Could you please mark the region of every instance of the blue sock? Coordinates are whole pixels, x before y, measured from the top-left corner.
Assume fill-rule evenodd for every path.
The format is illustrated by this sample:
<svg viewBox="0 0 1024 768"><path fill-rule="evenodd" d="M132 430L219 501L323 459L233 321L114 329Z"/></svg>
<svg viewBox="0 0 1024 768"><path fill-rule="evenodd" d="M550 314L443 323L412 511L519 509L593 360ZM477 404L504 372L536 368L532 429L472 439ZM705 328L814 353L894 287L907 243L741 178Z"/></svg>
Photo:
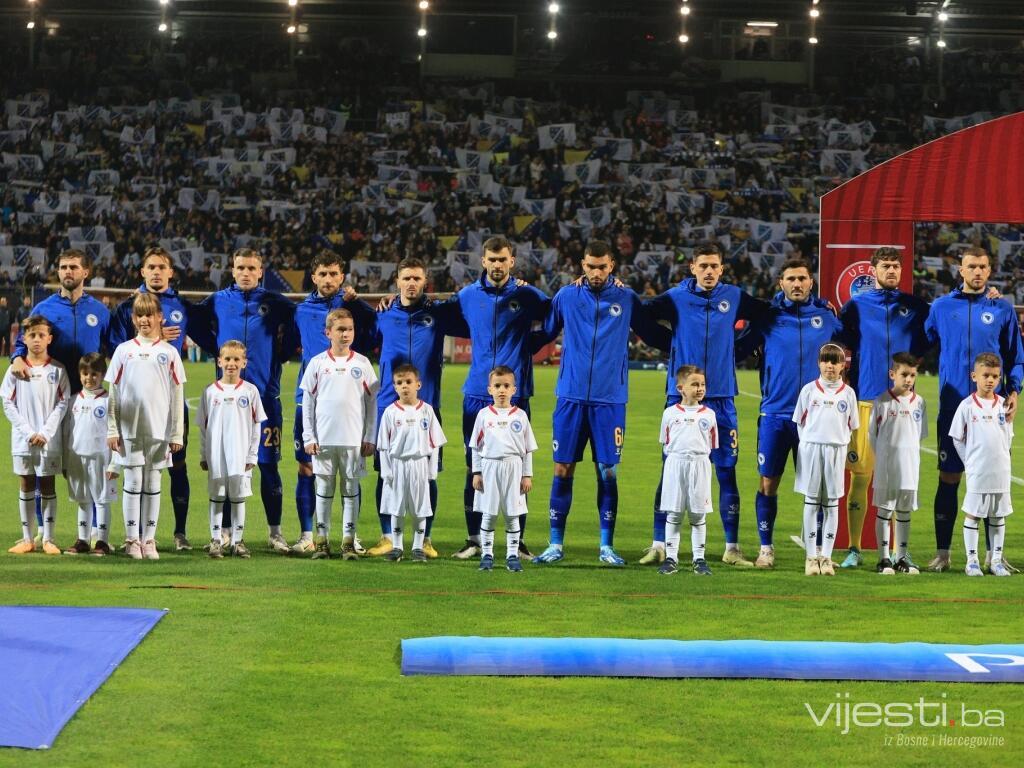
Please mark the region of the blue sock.
<svg viewBox="0 0 1024 768"><path fill-rule="evenodd" d="M945 483L940 480L937 485L934 503L934 516L936 548L940 550L950 550L952 538L956 522L959 483L953 484Z"/></svg>
<svg viewBox="0 0 1024 768"><path fill-rule="evenodd" d="M566 524L572 502L573 477L557 477L553 478L550 497L550 544L563 544Z"/></svg>
<svg viewBox="0 0 1024 768"><path fill-rule="evenodd" d="M773 533L778 510L778 496L767 496L758 491L755 501L755 510L761 546L771 546L773 542Z"/></svg>
<svg viewBox="0 0 1024 768"><path fill-rule="evenodd" d="M295 494L297 512L300 523L300 532L312 532L315 508L315 478L311 475L304 475L300 472L297 476Z"/></svg>
<svg viewBox="0 0 1024 768"><path fill-rule="evenodd" d="M438 486L436 480L429 480L429 487L430 506L433 513L432 516L428 517L425 523L425 538L430 538L431 534L432 526L436 518L438 498Z"/></svg>
<svg viewBox="0 0 1024 768"><path fill-rule="evenodd" d="M740 509L740 499L736 477L735 467L716 467L716 475L720 486L719 501L720 516L722 521L726 544L736 544L738 540Z"/></svg>
<svg viewBox="0 0 1024 768"><path fill-rule="evenodd" d="M35 493L35 513L37 521L37 529L41 531L43 526L42 507L41 496L38 485L38 478L37 480L37 485Z"/></svg>
<svg viewBox="0 0 1024 768"><path fill-rule="evenodd" d="M259 464L261 475L261 495L265 510L266 519L269 526L280 526L282 517L283 501L283 488L277 462L265 462Z"/></svg>
<svg viewBox="0 0 1024 768"><path fill-rule="evenodd" d="M472 485L472 473L467 473L464 489L464 511L467 533L470 538L475 537L479 537L482 518L482 513L473 511L473 507L475 492Z"/></svg>
<svg viewBox="0 0 1024 768"><path fill-rule="evenodd" d="M823 509L819 506L816 518L817 533L816 540L816 546L820 548L822 545L822 538L824 514Z"/></svg>
<svg viewBox="0 0 1024 768"><path fill-rule="evenodd" d="M992 552L991 538L990 533L990 518L984 518L985 535L986 547L986 551L990 553Z"/></svg>
<svg viewBox="0 0 1024 768"><path fill-rule="evenodd" d="M386 514L381 514L381 504L383 488L383 479L378 475L375 491L376 505L380 528L383 536L392 534L391 516Z"/></svg>
<svg viewBox="0 0 1024 768"><path fill-rule="evenodd" d="M172 466L168 471L172 504L175 520L175 526L174 533L184 535L186 531L186 525L190 496L190 486L186 466L182 464L178 466Z"/></svg>
<svg viewBox="0 0 1024 768"><path fill-rule="evenodd" d="M660 509L662 493L662 481L659 480L654 499L653 532L652 541L664 543L666 538L666 528L667 514Z"/></svg>
<svg viewBox="0 0 1024 768"><path fill-rule="evenodd" d="M600 545L610 547L614 546L614 534L617 515L618 497L617 479L614 473L614 466L606 470L610 477L606 477L599 465L597 481L597 501L600 523Z"/></svg>

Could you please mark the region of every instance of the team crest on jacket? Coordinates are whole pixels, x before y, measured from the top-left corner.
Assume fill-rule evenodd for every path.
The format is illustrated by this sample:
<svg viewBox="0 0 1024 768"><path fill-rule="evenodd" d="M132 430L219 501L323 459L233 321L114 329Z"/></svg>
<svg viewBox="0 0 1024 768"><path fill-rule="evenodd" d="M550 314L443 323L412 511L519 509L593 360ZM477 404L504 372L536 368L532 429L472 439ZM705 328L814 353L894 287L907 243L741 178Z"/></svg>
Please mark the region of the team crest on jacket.
<svg viewBox="0 0 1024 768"><path fill-rule="evenodd" d="M263 303L259 305L257 312L261 316L265 316L269 313L270 309L269 304Z"/></svg>
<svg viewBox="0 0 1024 768"><path fill-rule="evenodd" d="M183 313L179 310L173 310L169 316L171 321L175 323L180 323L184 318Z"/></svg>
<svg viewBox="0 0 1024 768"><path fill-rule="evenodd" d="M842 272L836 285L836 296L840 304L846 304L852 297L870 290L874 287L875 279L871 271L870 261L859 261L850 265Z"/></svg>
<svg viewBox="0 0 1024 768"><path fill-rule="evenodd" d="M157 360L160 365L166 365L169 360L167 353L159 353L157 356Z"/></svg>
<svg viewBox="0 0 1024 768"><path fill-rule="evenodd" d="M821 317L812 317L810 321L811 326L816 329L820 329L823 325L823 321Z"/></svg>
<svg viewBox="0 0 1024 768"><path fill-rule="evenodd" d="M519 311L520 305L517 300L511 300L508 305L510 311L514 313Z"/></svg>
<svg viewBox="0 0 1024 768"><path fill-rule="evenodd" d="M243 396L238 399L238 406L241 408L247 408L250 402L248 398Z"/></svg>
<svg viewBox="0 0 1024 768"><path fill-rule="evenodd" d="M717 307L720 312L724 314L730 310L731 306L730 302L726 300L721 300Z"/></svg>
<svg viewBox="0 0 1024 768"><path fill-rule="evenodd" d="M421 322L423 326L427 327L431 327L434 323L434 318L429 315L427 315L422 318Z"/></svg>
<svg viewBox="0 0 1024 768"><path fill-rule="evenodd" d="M622 307L618 303L614 303L609 307L609 312L611 316L615 317L619 316L622 312Z"/></svg>
<svg viewBox="0 0 1024 768"><path fill-rule="evenodd" d="M993 323L995 318L992 312L985 311L981 314L980 318L984 324L989 325Z"/></svg>
<svg viewBox="0 0 1024 768"><path fill-rule="evenodd" d="M98 325L98 317L94 314L90 313L86 315L86 322L90 327L94 327Z"/></svg>
<svg viewBox="0 0 1024 768"><path fill-rule="evenodd" d="M907 317L910 313L910 309L905 306L901 306L898 310L898 314L902 317Z"/></svg>

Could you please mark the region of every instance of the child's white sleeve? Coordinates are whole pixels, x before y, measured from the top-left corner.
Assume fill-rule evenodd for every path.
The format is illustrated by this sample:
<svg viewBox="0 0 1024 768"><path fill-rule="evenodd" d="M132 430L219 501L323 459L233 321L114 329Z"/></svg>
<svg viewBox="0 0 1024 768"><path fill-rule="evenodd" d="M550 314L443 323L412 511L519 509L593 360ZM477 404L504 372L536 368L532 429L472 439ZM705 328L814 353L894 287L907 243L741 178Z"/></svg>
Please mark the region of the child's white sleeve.
<svg viewBox="0 0 1024 768"><path fill-rule="evenodd" d="M119 388L117 384L109 380L108 397L108 406L107 435L108 439L120 437L119 420Z"/></svg>
<svg viewBox="0 0 1024 768"><path fill-rule="evenodd" d="M482 458L480 454L483 438L482 421L479 411L470 434L468 448L470 449L471 459L471 470L474 474L482 472Z"/></svg>
<svg viewBox="0 0 1024 768"><path fill-rule="evenodd" d="M870 415L870 420L867 426L867 432L870 444L873 450L877 451L876 446L880 421L883 416L883 409L878 400L874 400L872 404Z"/></svg>
<svg viewBox="0 0 1024 768"><path fill-rule="evenodd" d="M431 417L429 429L430 433L431 448L430 459L430 479L436 480L438 476L439 457L440 449L447 441L436 415L431 408Z"/></svg>
<svg viewBox="0 0 1024 768"><path fill-rule="evenodd" d="M966 432L967 426L964 405L962 402L956 412L951 423L948 435L952 438L955 449L963 462L966 449Z"/></svg>
<svg viewBox="0 0 1024 768"><path fill-rule="evenodd" d="M18 410L16 402L16 390L17 382L9 367L0 386L0 395L3 399L3 408L6 415L15 431L22 434L26 440L35 432Z"/></svg>
<svg viewBox="0 0 1024 768"><path fill-rule="evenodd" d="M207 392L205 389L200 398L196 412L196 418L200 435L200 443L199 447L200 453L200 462L206 462L208 459L207 440L208 432L208 417Z"/></svg>
<svg viewBox="0 0 1024 768"><path fill-rule="evenodd" d="M920 428L920 437L921 441L927 438L929 433L928 421L926 405L926 402L922 398L920 408L921 415Z"/></svg>
<svg viewBox="0 0 1024 768"><path fill-rule="evenodd" d="M533 453L539 449L529 419L525 419L526 429L526 433L525 437L526 443L526 454L523 459L523 475L533 477Z"/></svg>
<svg viewBox="0 0 1024 768"><path fill-rule="evenodd" d="M364 381L363 405L364 409L364 432L362 442L374 444L377 430L376 420L377 416L376 399L379 383L373 371L372 365L367 364L367 372L366 376L369 381Z"/></svg>
<svg viewBox="0 0 1024 768"><path fill-rule="evenodd" d="M169 436L168 442L180 445L184 442L184 406L183 383L172 381L170 411L171 420L168 428Z"/></svg>
<svg viewBox="0 0 1024 768"><path fill-rule="evenodd" d="M380 475L383 480L389 480L392 476L391 460L389 451L391 443L390 436L389 412L385 411L382 416L378 429L376 444L380 463Z"/></svg>
<svg viewBox="0 0 1024 768"><path fill-rule="evenodd" d="M263 405L258 392L254 389L254 401L252 405L252 423L250 426L248 449L245 463L248 465L254 465L258 463L258 453L261 429L261 425L267 418Z"/></svg>
<svg viewBox="0 0 1024 768"><path fill-rule="evenodd" d="M804 420L806 415L807 405L807 389L805 386L800 392L794 411L792 419L798 426L798 434L802 431Z"/></svg>
<svg viewBox="0 0 1024 768"><path fill-rule="evenodd" d="M848 388L849 395L847 399L849 406L848 426L851 431L855 431L859 429L860 425L859 414L859 404L853 391L854 390Z"/></svg>
<svg viewBox="0 0 1024 768"><path fill-rule="evenodd" d="M68 400L70 392L70 384L65 370L60 367L57 388L57 397L56 402L43 427L43 433L49 444L61 431L62 425L68 409Z"/></svg>
<svg viewBox="0 0 1024 768"><path fill-rule="evenodd" d="M659 443L663 445L668 445L670 438L669 431L670 427L669 414L667 410L663 414L660 427L659 436Z"/></svg>

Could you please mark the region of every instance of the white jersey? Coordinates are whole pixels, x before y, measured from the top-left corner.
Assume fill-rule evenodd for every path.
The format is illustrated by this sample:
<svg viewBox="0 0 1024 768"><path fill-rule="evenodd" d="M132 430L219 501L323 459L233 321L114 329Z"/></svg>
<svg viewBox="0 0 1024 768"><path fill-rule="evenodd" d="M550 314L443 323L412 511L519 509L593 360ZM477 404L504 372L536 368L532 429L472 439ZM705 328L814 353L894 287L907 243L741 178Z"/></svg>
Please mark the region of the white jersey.
<svg viewBox="0 0 1024 768"><path fill-rule="evenodd" d="M925 401L915 391L898 397L890 390L873 400L868 431L868 436L876 456L873 483L875 488L890 491L917 491L919 482L920 458L920 443L928 435Z"/></svg>
<svg viewBox="0 0 1024 768"><path fill-rule="evenodd" d="M180 393L186 378L180 357L176 349L164 340L154 341L138 338L119 344L111 359L105 380L115 388L107 434L133 440L137 438L167 442L182 442L183 430L183 400Z"/></svg>
<svg viewBox="0 0 1024 768"><path fill-rule="evenodd" d="M262 404L259 392L252 383L241 380L236 385L224 385L219 381L208 386L200 399L196 415L200 432L200 460L208 463L210 480L220 480L245 475L247 465L256 465L260 434L260 425L267 417Z"/></svg>
<svg viewBox="0 0 1024 768"><path fill-rule="evenodd" d="M104 390L93 392L83 390L77 395L72 397L67 418L65 420L65 449L67 453L82 457L102 458L108 464L111 456L107 441L108 393Z"/></svg>
<svg viewBox="0 0 1024 768"><path fill-rule="evenodd" d="M966 491L970 494L995 493L1010 493L1010 451L1013 435L1013 426L1006 418L1005 399L995 394L994 400L981 400L975 393L961 402L952 420L949 433L964 464L966 473Z"/></svg>
<svg viewBox="0 0 1024 768"><path fill-rule="evenodd" d="M799 441L827 445L848 445L853 431L859 428L859 406L853 389L841 381L833 383L827 382L820 378L805 385L801 390L794 412L792 420L798 424Z"/></svg>
<svg viewBox="0 0 1024 768"><path fill-rule="evenodd" d="M29 381L24 381L15 377L9 367L5 373L0 388L4 411L12 425L11 451L14 456L33 456L33 449L29 444L29 439L35 434L42 434L47 441L40 454L47 456L63 456L63 435L62 424L68 405L70 386L65 367L52 358L40 365L30 365L27 359Z"/></svg>
<svg viewBox="0 0 1024 768"><path fill-rule="evenodd" d="M387 478L392 462L425 458L430 460L430 479L437 478L438 451L447 441L431 405L421 401L415 406L403 406L397 401L386 408L381 417L376 444L381 460L381 476Z"/></svg>
<svg viewBox="0 0 1024 768"><path fill-rule="evenodd" d="M482 459L498 460L511 457L516 457L522 459L522 476L533 476L532 454L538 447L528 416L521 408L513 407L506 409L499 409L492 405L479 411L474 424L470 445L473 471L479 473Z"/></svg>
<svg viewBox="0 0 1024 768"><path fill-rule="evenodd" d="M337 358L328 350L313 357L306 368L301 381L303 412L303 445L314 443L323 446L358 447L363 443L374 443L376 434L376 394L379 387L378 379L369 360L352 350L346 358Z"/></svg>
<svg viewBox="0 0 1024 768"><path fill-rule="evenodd" d="M715 412L705 405L687 406L677 404L664 409L658 441L665 446L665 453L683 456L708 456L712 450L718 447L717 422Z"/></svg>

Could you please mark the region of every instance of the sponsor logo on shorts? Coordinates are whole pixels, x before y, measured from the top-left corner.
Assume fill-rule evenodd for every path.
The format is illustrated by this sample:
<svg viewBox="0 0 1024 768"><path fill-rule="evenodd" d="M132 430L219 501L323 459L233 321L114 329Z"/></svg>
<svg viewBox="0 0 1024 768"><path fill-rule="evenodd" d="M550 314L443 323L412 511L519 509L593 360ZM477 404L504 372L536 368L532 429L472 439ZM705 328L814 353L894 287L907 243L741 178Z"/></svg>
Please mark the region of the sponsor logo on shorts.
<svg viewBox="0 0 1024 768"><path fill-rule="evenodd" d="M841 304L845 304L852 297L873 289L875 280L871 270L870 261L865 260L856 262L848 266L841 274L836 285L836 296Z"/></svg>
<svg viewBox="0 0 1024 768"><path fill-rule="evenodd" d="M939 452L939 457L940 461L945 462L947 459L947 453L944 449Z"/></svg>
<svg viewBox="0 0 1024 768"><path fill-rule="evenodd" d="M816 329L820 329L823 324L823 319L820 317L812 317L810 322L812 327Z"/></svg>
<svg viewBox="0 0 1024 768"><path fill-rule="evenodd" d="M86 322L90 327L94 327L98 325L98 318L95 314L89 313L86 317Z"/></svg>
<svg viewBox="0 0 1024 768"><path fill-rule="evenodd" d="M94 414L95 418L100 419L104 419L107 415L107 411L102 405L94 409Z"/></svg>
<svg viewBox="0 0 1024 768"><path fill-rule="evenodd" d="M717 307L720 312L724 314L730 310L731 306L730 302L726 300L721 300Z"/></svg>
<svg viewBox="0 0 1024 768"><path fill-rule="evenodd" d="M363 373L361 369L362 368L354 367L350 369L350 373L353 378L357 380L361 379Z"/></svg>
<svg viewBox="0 0 1024 768"><path fill-rule="evenodd" d="M517 420L518 421L512 421L510 425L511 430L516 433L522 432L523 426L521 422Z"/></svg>
<svg viewBox="0 0 1024 768"><path fill-rule="evenodd" d="M171 321L175 323L180 323L184 318L183 313L179 310L172 310L169 316Z"/></svg>
<svg viewBox="0 0 1024 768"><path fill-rule="evenodd" d="M989 325L993 323L995 318L993 312L984 311L981 315L981 320L984 324Z"/></svg>
<svg viewBox="0 0 1024 768"><path fill-rule="evenodd" d="M757 461L759 465L764 465L766 462L766 458L764 453L758 453L757 457Z"/></svg>
<svg viewBox="0 0 1024 768"><path fill-rule="evenodd" d="M552 450L556 453L559 449L559 444L558 440L553 440L552 443Z"/></svg>
<svg viewBox="0 0 1024 768"><path fill-rule="evenodd" d="M260 304L257 311L260 316L265 316L269 313L270 309L269 305L265 303Z"/></svg>
<svg viewBox="0 0 1024 768"><path fill-rule="evenodd" d="M238 406L241 408L246 408L249 406L250 402L248 398L243 396L238 399Z"/></svg>
<svg viewBox="0 0 1024 768"><path fill-rule="evenodd" d="M610 306L609 311L610 315L614 317L621 315L622 311L622 307L618 303L614 303Z"/></svg>
<svg viewBox="0 0 1024 768"><path fill-rule="evenodd" d="M169 359L168 355L165 353L159 353L157 356L157 361L160 365L164 365L168 363Z"/></svg>
<svg viewBox="0 0 1024 768"><path fill-rule="evenodd" d="M857 463L859 460L859 454L855 451L849 451L847 458L849 463Z"/></svg>

